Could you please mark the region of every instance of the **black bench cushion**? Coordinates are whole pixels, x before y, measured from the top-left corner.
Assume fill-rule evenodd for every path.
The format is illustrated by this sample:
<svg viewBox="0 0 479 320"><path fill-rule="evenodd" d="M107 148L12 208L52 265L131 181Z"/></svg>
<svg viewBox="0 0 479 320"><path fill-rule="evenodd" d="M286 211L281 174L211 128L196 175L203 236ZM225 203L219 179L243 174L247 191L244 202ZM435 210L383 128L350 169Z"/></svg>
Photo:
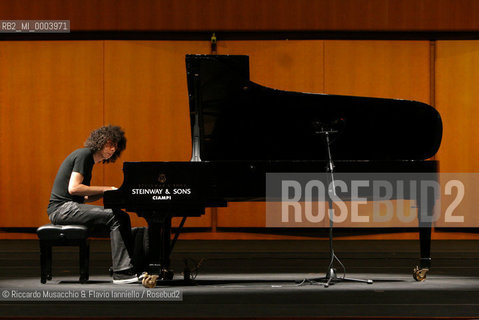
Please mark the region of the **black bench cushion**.
<svg viewBox="0 0 479 320"><path fill-rule="evenodd" d="M86 239L88 236L88 229L86 226L78 225L58 225L49 224L42 226L37 229L37 234L40 240L77 240Z"/></svg>

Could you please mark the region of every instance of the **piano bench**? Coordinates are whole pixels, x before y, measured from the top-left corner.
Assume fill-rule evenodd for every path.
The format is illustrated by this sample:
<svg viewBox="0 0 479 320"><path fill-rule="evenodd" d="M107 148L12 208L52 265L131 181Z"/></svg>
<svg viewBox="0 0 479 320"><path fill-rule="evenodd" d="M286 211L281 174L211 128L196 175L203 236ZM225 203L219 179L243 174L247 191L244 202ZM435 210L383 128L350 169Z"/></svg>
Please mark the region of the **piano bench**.
<svg viewBox="0 0 479 320"><path fill-rule="evenodd" d="M39 239L40 249L41 271L41 283L45 284L47 280L52 280L52 246L79 246L80 283L86 283L89 278L89 240L88 242L89 231L86 226L78 225L60 225L49 224L41 226L37 230L37 234Z"/></svg>

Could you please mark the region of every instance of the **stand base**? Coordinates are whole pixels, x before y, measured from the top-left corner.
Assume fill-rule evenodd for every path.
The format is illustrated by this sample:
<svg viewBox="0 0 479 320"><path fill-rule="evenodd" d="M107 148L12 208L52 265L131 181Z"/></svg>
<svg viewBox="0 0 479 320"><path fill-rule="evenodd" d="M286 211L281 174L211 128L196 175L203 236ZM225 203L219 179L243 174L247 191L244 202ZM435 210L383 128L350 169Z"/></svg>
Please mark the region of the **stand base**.
<svg viewBox="0 0 479 320"><path fill-rule="evenodd" d="M303 280L302 282L310 282L308 283L313 284L322 283L326 289L327 288L330 287L329 286L339 282L347 281L350 282L358 282L370 284L373 284L373 280L359 279L350 278L344 277L338 277L334 268L330 268L327 273L325 277L318 278L308 279Z"/></svg>

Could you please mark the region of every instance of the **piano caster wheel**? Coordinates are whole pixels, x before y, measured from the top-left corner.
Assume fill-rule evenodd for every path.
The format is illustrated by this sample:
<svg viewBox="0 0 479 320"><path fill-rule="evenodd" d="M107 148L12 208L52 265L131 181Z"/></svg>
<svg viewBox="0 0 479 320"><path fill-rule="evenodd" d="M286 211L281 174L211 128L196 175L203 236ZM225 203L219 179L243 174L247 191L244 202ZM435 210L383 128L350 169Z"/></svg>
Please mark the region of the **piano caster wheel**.
<svg viewBox="0 0 479 320"><path fill-rule="evenodd" d="M145 273L143 278L142 281L142 285L146 288L153 288L156 286L156 282L159 277L158 275L150 275L146 273Z"/></svg>
<svg viewBox="0 0 479 320"><path fill-rule="evenodd" d="M417 266L416 266L413 271L413 278L417 281L424 281L426 278L426 273L430 270L427 268L423 268L421 269Z"/></svg>

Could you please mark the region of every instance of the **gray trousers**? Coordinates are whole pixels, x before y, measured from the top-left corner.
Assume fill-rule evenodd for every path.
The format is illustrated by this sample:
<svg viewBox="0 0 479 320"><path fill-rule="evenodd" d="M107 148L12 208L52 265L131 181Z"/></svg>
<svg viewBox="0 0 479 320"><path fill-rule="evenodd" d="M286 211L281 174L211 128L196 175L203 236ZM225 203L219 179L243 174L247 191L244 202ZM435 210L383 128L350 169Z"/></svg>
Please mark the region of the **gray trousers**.
<svg viewBox="0 0 479 320"><path fill-rule="evenodd" d="M131 224L129 215L125 212L120 210L105 209L101 206L82 204L74 202L66 202L55 211L49 215L50 220L53 224L64 225L73 224L84 225L88 227L95 225L105 225L109 227L110 232L113 272L121 271L129 269L133 267L131 259L132 255L132 243Z"/></svg>

